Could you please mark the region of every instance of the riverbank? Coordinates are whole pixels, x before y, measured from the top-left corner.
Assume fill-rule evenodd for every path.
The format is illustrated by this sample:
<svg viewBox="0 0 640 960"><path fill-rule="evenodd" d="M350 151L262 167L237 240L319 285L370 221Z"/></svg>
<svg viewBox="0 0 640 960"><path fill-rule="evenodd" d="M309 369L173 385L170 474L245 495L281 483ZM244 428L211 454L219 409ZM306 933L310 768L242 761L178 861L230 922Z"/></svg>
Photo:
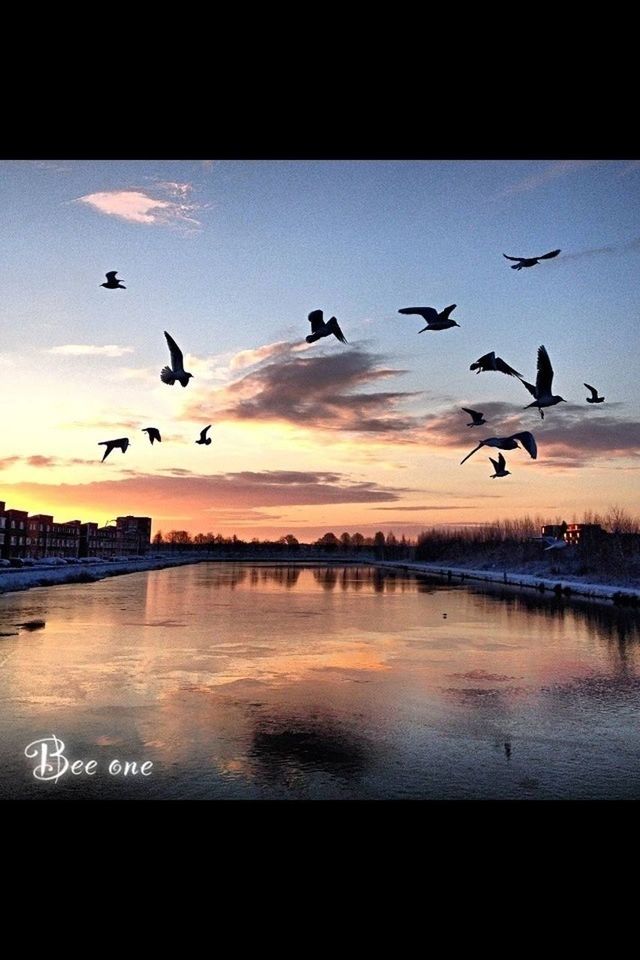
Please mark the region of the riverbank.
<svg viewBox="0 0 640 960"><path fill-rule="evenodd" d="M500 584L535 590L541 593L549 592L566 597L577 596L599 601L605 601L635 606L640 603L640 585L633 582L594 583L585 578L569 574L546 577L533 573L514 570L490 570L463 565L451 566L447 564L403 561L375 561L375 565L384 567L434 575L450 581L455 580L461 582L469 580Z"/></svg>

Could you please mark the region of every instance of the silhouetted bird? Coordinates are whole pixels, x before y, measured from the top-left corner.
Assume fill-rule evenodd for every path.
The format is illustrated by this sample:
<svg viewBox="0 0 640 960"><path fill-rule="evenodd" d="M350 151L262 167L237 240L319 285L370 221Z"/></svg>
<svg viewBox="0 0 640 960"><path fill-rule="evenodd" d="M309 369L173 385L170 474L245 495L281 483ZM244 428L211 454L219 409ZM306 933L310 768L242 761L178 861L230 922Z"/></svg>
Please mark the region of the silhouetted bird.
<svg viewBox="0 0 640 960"><path fill-rule="evenodd" d="M511 756L511 745L509 742L505 742L504 745L505 754L508 760Z"/></svg>
<svg viewBox="0 0 640 960"><path fill-rule="evenodd" d="M206 436L208 430L210 429L211 425L206 426L200 433L200 438L194 442L198 444L211 445L212 440Z"/></svg>
<svg viewBox="0 0 640 960"><path fill-rule="evenodd" d="M537 447L535 439L532 433L526 431L513 434L508 437L501 438L497 437L488 438L480 442L461 462L462 464L479 449L483 446L489 446L505 450L518 448L518 441L534 460L537 458Z"/></svg>
<svg viewBox="0 0 640 960"><path fill-rule="evenodd" d="M105 445L106 449L101 462L103 462L112 451L116 448L121 449L124 455L131 441L127 438L120 438L115 440L100 442L97 445Z"/></svg>
<svg viewBox="0 0 640 960"><path fill-rule="evenodd" d="M604 402L605 398L604 396L599 396L596 388L584 382L584 386L591 391L591 397L586 398L586 402L591 404Z"/></svg>
<svg viewBox="0 0 640 960"><path fill-rule="evenodd" d="M510 471L506 470L506 461L502 453L500 453L497 460L489 458L494 468L495 472L490 478L498 478L510 475Z"/></svg>
<svg viewBox="0 0 640 960"><path fill-rule="evenodd" d="M506 259L512 260L518 262L510 269L518 270L525 268L532 267L540 262L540 260L554 258L562 251L559 249L550 252L538 257L532 258L527 258L513 257L503 254Z"/></svg>
<svg viewBox="0 0 640 960"><path fill-rule="evenodd" d="M437 331L447 329L456 326L461 326L454 320L450 319L451 312L457 307L455 303L443 309L439 314L435 308L429 307L420 307L402 308L398 312L404 315L419 315L427 322L427 326L418 332L420 333L429 330L433 330Z"/></svg>
<svg viewBox="0 0 640 960"><path fill-rule="evenodd" d="M486 423L483 413L475 411L471 409L467 408L460 408L472 417L472 422L467 424L468 427L478 426Z"/></svg>
<svg viewBox="0 0 640 960"><path fill-rule="evenodd" d="M126 289L126 288L119 279L115 278L118 271L110 271L105 274L107 282L101 284L101 286L110 289Z"/></svg>
<svg viewBox="0 0 640 960"><path fill-rule="evenodd" d="M177 345L171 336L165 330L164 334L170 351L171 361L171 367L165 366L162 370L160 376L162 381L168 385L172 385L177 381L181 383L182 387L186 387L193 374L186 372L183 365L184 361L182 352Z"/></svg>
<svg viewBox="0 0 640 960"><path fill-rule="evenodd" d="M478 374L479 372L497 371L512 376L521 377L520 373L510 366L500 357L496 357L495 352L491 352L481 357L477 362L470 364L470 370L476 370Z"/></svg>
<svg viewBox="0 0 640 960"><path fill-rule="evenodd" d="M150 441L152 445L156 440L161 443L161 437L160 433L158 429L154 427L148 428L143 428L142 432L147 432Z"/></svg>
<svg viewBox="0 0 640 960"><path fill-rule="evenodd" d="M314 310L308 315L308 319L311 324L312 333L305 338L308 343L316 342L319 339L333 335L342 343L348 343L338 323L336 317L332 317L325 323L323 320L323 310Z"/></svg>
<svg viewBox="0 0 640 960"><path fill-rule="evenodd" d="M553 374L553 369L546 349L543 345L538 348L537 371L536 385L535 386L520 378L522 383L535 399L525 409L532 407L538 407L542 419L544 417L543 407L553 406L560 402L566 402L562 397L551 393Z"/></svg>

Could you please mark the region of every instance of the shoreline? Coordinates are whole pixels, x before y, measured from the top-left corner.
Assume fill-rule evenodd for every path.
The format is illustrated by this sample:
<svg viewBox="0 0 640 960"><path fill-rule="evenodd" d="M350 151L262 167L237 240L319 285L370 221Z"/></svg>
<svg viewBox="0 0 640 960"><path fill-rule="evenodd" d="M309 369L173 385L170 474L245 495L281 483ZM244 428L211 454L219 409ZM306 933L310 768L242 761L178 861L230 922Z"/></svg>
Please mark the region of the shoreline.
<svg viewBox="0 0 640 960"><path fill-rule="evenodd" d="M91 583L115 576L207 562L266 564L281 566L323 566L366 565L436 576L448 582L478 581L532 590L542 594L549 593L569 599L573 597L608 603L634 606L640 602L640 587L598 583L567 576L546 577L509 570L493 571L445 564L398 560L380 560L370 557L284 557L280 556L238 557L192 555L176 557L154 557L148 559L98 562L91 564L72 564L47 568L0 568L0 594L19 592L33 588L78 583Z"/></svg>

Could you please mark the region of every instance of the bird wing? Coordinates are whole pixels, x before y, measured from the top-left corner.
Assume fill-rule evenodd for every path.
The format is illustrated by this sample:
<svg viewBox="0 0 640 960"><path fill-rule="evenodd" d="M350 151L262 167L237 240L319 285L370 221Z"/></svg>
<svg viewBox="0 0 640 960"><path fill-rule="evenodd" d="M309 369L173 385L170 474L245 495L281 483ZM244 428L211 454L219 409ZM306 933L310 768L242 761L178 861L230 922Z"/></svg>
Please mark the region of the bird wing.
<svg viewBox="0 0 640 960"><path fill-rule="evenodd" d="M335 317L331 317L327 324L327 328L336 336L338 340L344 343L348 342L345 337Z"/></svg>
<svg viewBox="0 0 640 960"><path fill-rule="evenodd" d="M116 277L116 275L118 271L110 271L105 274L106 277L108 282L114 281Z"/></svg>
<svg viewBox="0 0 640 960"><path fill-rule="evenodd" d="M439 314L440 319L448 319L452 311L456 308L456 304L451 304L453 305L448 306L442 311L440 315Z"/></svg>
<svg viewBox="0 0 640 960"><path fill-rule="evenodd" d="M499 453L498 458L498 470L501 471L506 467L506 461L504 455L501 453Z"/></svg>
<svg viewBox="0 0 640 960"><path fill-rule="evenodd" d="M164 333L170 351L171 361L173 371L179 370L183 369L183 353L170 335L165 330Z"/></svg>
<svg viewBox="0 0 640 960"><path fill-rule="evenodd" d="M523 447L533 459L537 459L537 445L534 437L532 433L528 431L513 434L510 438L511 439L519 440Z"/></svg>
<svg viewBox="0 0 640 960"><path fill-rule="evenodd" d="M525 386L532 396L536 399L538 398L537 389L535 386L530 383L519 377L521 383Z"/></svg>
<svg viewBox="0 0 640 960"><path fill-rule="evenodd" d="M500 357L495 357L495 366L497 370L511 376L521 377L520 373L510 366Z"/></svg>
<svg viewBox="0 0 640 960"><path fill-rule="evenodd" d="M514 257L503 254L503 258L504 256L505 258L513 261L522 262L525 258L518 257Z"/></svg>
<svg viewBox="0 0 640 960"><path fill-rule="evenodd" d="M324 326L323 315L323 310L314 310L308 315L308 319L311 324L312 332L316 333L315 332Z"/></svg>
<svg viewBox="0 0 640 960"><path fill-rule="evenodd" d="M550 259L555 257L562 251L559 249L552 251L541 256L535 259Z"/></svg>
<svg viewBox="0 0 640 960"><path fill-rule="evenodd" d="M501 470L500 459L502 459L502 455L500 453L498 461L493 459L494 458L489 457L495 471L498 472Z"/></svg>
<svg viewBox="0 0 640 960"><path fill-rule="evenodd" d="M542 345L538 348L537 370L536 387L539 395L547 394L551 394L551 389L553 377L553 370L546 348Z"/></svg>
<svg viewBox="0 0 640 960"><path fill-rule="evenodd" d="M591 391L592 397L593 399L597 398L598 394L598 393L597 389L590 385L584 382L584 386L590 391Z"/></svg>
<svg viewBox="0 0 640 960"><path fill-rule="evenodd" d="M209 425L202 430L201 430L200 434L200 438L201 440L205 440L207 431L210 429L211 425Z"/></svg>
<svg viewBox="0 0 640 960"><path fill-rule="evenodd" d="M461 465L471 456L485 444L485 441L481 441L461 462Z"/></svg>
<svg viewBox="0 0 640 960"><path fill-rule="evenodd" d="M496 363L495 352L490 352L480 358L474 363L469 366L471 370L475 369L478 367L483 368L487 366L493 369Z"/></svg>
<svg viewBox="0 0 640 960"><path fill-rule="evenodd" d="M438 311L431 307L411 307L409 308L401 308L398 312L405 315L419 315L428 323L438 318Z"/></svg>
<svg viewBox="0 0 640 960"><path fill-rule="evenodd" d="M483 414L468 408L461 408L462 410L474 418L477 417L481 417L484 415Z"/></svg>

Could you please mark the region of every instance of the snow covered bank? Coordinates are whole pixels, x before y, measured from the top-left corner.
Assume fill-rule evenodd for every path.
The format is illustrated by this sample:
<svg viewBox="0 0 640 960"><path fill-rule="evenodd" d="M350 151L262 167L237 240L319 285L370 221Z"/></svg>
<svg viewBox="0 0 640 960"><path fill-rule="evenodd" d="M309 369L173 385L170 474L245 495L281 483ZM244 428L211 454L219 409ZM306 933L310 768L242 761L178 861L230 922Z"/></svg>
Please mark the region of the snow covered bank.
<svg viewBox="0 0 640 960"><path fill-rule="evenodd" d="M629 583L625 585L594 583L589 582L576 576L556 576L552 578L506 570L496 571L469 568L464 566L452 566L442 563L410 562L401 561L373 561L377 566L393 568L425 573L440 576L450 580L455 577L461 580L476 580L534 589L541 592L548 591L565 596L579 596L601 601L606 600L632 604L640 602L640 587L635 583Z"/></svg>
<svg viewBox="0 0 640 960"><path fill-rule="evenodd" d="M146 557L138 560L134 559L118 561L98 561L91 563L73 563L56 566L39 566L19 568L0 568L0 593L19 591L34 587L60 584L92 582L112 576L181 565L196 562L193 557L185 558L164 558Z"/></svg>

